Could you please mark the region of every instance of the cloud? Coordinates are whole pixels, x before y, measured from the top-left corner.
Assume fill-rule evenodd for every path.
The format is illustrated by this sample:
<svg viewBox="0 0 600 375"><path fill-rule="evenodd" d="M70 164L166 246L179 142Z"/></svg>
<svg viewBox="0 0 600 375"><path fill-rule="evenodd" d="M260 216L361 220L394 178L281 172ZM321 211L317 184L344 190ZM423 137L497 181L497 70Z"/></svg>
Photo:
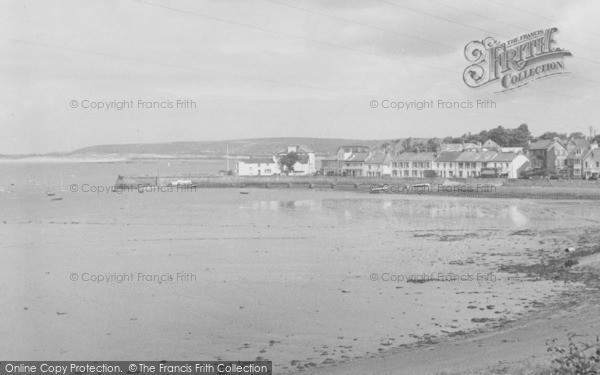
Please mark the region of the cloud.
<svg viewBox="0 0 600 375"><path fill-rule="evenodd" d="M511 0L482 2L438 0L425 1L375 0L298 1L276 0L290 6L270 2L165 0L81 2L75 0L58 3L33 0L8 3L0 16L0 66L1 104L0 153L42 152L69 149L94 144L205 139L283 135L389 138L460 134L502 124L511 127L527 121L535 132L550 130L584 131L598 114L598 66L600 32L595 20L600 4L592 0L568 3L557 0L524 3ZM492 35L501 40L550 26L559 26L558 45L574 52L566 65L573 75L543 80L528 88L500 95L488 89L474 90L464 86L461 75L467 64L462 51L466 43ZM462 100L495 99L499 107L492 111L395 113L371 110L368 100L385 98ZM69 100L86 98L95 100L164 99L190 98L199 102L200 111L83 112L69 108Z"/></svg>

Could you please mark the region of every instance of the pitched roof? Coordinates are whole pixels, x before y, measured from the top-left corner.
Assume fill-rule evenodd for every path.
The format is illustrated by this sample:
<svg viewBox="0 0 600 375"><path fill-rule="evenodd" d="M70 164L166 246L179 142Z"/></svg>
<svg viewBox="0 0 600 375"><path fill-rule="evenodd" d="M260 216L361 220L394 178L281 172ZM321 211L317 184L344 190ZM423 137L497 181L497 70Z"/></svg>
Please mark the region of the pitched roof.
<svg viewBox="0 0 600 375"><path fill-rule="evenodd" d="M350 155L343 161L352 162L364 162L368 158L370 154L367 152L360 152L358 153L354 153Z"/></svg>
<svg viewBox="0 0 600 375"><path fill-rule="evenodd" d="M310 153L314 152L313 149L305 145L299 145L298 147L308 153Z"/></svg>
<svg viewBox="0 0 600 375"><path fill-rule="evenodd" d="M550 145L555 141L553 140L539 140L535 142L528 148L531 150L548 149Z"/></svg>
<svg viewBox="0 0 600 375"><path fill-rule="evenodd" d="M432 152L415 153L413 152L405 152L398 155L394 156L392 160L395 161L433 161L435 158L435 154Z"/></svg>
<svg viewBox="0 0 600 375"><path fill-rule="evenodd" d="M240 159L237 161L243 163L248 164L264 164L264 163L268 164L275 163L272 158L251 158L247 159Z"/></svg>
<svg viewBox="0 0 600 375"><path fill-rule="evenodd" d="M585 154L584 158L587 159L591 158L592 160L596 160L600 161L600 149L596 148L595 149L591 149Z"/></svg>
<svg viewBox="0 0 600 375"><path fill-rule="evenodd" d="M463 145L463 149L465 150L470 149L477 149L481 148L481 146L473 143L466 143Z"/></svg>
<svg viewBox="0 0 600 375"><path fill-rule="evenodd" d="M288 149L291 148L295 148L296 150L295 152L301 155L303 154L312 153L313 151L309 148L307 146L297 145L290 145L276 152L277 155L283 155L288 153Z"/></svg>
<svg viewBox="0 0 600 375"><path fill-rule="evenodd" d="M383 152L372 152L366 160L366 163L373 164L383 164L387 158L388 154Z"/></svg>
<svg viewBox="0 0 600 375"><path fill-rule="evenodd" d="M462 151L464 148L462 143L442 143L440 146L441 150L450 152L451 151Z"/></svg>
<svg viewBox="0 0 600 375"><path fill-rule="evenodd" d="M523 151L523 147L500 147L500 150L503 152L509 152L518 153Z"/></svg>
<svg viewBox="0 0 600 375"><path fill-rule="evenodd" d="M496 148L500 147L497 143L490 139L483 144L483 147L490 148Z"/></svg>
<svg viewBox="0 0 600 375"><path fill-rule="evenodd" d="M512 161L520 155L516 153L512 152L499 152L493 160L493 161L506 162L510 162Z"/></svg>
<svg viewBox="0 0 600 375"><path fill-rule="evenodd" d="M590 146L590 142L586 139L571 139L570 142L574 147L584 147L586 148Z"/></svg>
<svg viewBox="0 0 600 375"><path fill-rule="evenodd" d="M493 151L482 151L478 152L472 151L465 151L459 155L456 161L463 162L473 162L490 161L497 156L497 152Z"/></svg>
<svg viewBox="0 0 600 375"><path fill-rule="evenodd" d="M338 152L341 148L344 152L359 153L369 152L369 147L365 146L353 146L349 145L351 146L341 146L338 150Z"/></svg>
<svg viewBox="0 0 600 375"><path fill-rule="evenodd" d="M532 144L529 148L531 150L547 150L551 148L554 144L557 144L564 148L563 144L559 141L554 139L550 140L539 140Z"/></svg>
<svg viewBox="0 0 600 375"><path fill-rule="evenodd" d="M574 146L576 147L571 147L567 155L567 158L572 159L577 159L583 157L586 153L589 148L590 147L578 146Z"/></svg>
<svg viewBox="0 0 600 375"><path fill-rule="evenodd" d="M462 154L462 151L443 151L435 158L435 162L452 162L456 161L458 157Z"/></svg>

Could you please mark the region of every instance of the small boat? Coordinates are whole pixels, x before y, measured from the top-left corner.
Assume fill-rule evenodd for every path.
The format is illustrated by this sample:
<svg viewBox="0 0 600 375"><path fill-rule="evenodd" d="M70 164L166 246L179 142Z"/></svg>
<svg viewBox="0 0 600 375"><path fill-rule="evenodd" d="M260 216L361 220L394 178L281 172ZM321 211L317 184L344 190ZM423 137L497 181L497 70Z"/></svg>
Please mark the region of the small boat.
<svg viewBox="0 0 600 375"><path fill-rule="evenodd" d="M55 196L55 193L48 191L45 192L46 195L52 197L50 196Z"/></svg>
<svg viewBox="0 0 600 375"><path fill-rule="evenodd" d="M428 183L425 183L421 184L417 184L411 186L414 188L429 188L430 186L430 184Z"/></svg>
<svg viewBox="0 0 600 375"><path fill-rule="evenodd" d="M389 189L389 185L385 184L381 184L383 185L371 185L370 188L370 192L371 194L375 194L383 192L387 192Z"/></svg>
<svg viewBox="0 0 600 375"><path fill-rule="evenodd" d="M239 193L242 194L247 195L250 193L247 191L240 191Z"/></svg>
<svg viewBox="0 0 600 375"><path fill-rule="evenodd" d="M51 201L60 201L64 198L60 197L55 197L57 198L52 198Z"/></svg>

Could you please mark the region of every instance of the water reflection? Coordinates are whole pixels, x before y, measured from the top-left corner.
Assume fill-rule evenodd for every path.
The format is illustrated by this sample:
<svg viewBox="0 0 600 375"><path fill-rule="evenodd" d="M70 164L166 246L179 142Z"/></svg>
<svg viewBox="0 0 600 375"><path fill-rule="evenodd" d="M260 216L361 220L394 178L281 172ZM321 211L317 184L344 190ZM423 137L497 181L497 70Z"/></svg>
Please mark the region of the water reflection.
<svg viewBox="0 0 600 375"><path fill-rule="evenodd" d="M523 213L519 211L519 208L515 205L513 205L508 208L509 217L516 226L524 226L528 223L528 219Z"/></svg>
<svg viewBox="0 0 600 375"><path fill-rule="evenodd" d="M308 199L306 200L288 200L284 201L280 200L260 201L254 201L244 202L239 205L239 208L245 210L280 211L278 210L295 209L303 209L314 210L321 207L317 207L317 201L313 199Z"/></svg>
<svg viewBox="0 0 600 375"><path fill-rule="evenodd" d="M443 228L465 228L482 225L482 223L493 226L511 226L522 227L528 225L532 220L543 221L555 221L561 219L555 214L556 206L555 202L549 203L525 201L516 203L497 200L491 200L437 199L433 200L399 199L369 199L335 198L328 199L248 201L239 204L239 209L247 210L268 211L304 210L314 212L320 212L323 219L329 218L342 225L352 222L359 222L365 225L409 226L424 225ZM594 217L598 219L598 214L592 207L584 205L559 207L558 210L578 218Z"/></svg>

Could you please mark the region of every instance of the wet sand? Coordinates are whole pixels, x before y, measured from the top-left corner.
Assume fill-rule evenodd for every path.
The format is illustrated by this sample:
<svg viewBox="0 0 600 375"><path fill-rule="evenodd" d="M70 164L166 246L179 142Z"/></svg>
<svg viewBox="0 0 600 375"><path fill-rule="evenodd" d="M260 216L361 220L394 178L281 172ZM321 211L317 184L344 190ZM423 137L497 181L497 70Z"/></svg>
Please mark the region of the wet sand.
<svg viewBox="0 0 600 375"><path fill-rule="evenodd" d="M335 365L390 353L417 342L433 343L480 329L506 325L551 305L563 292L583 289L585 285L541 279L522 279L498 270L502 265L538 263L541 258L551 258L568 246L590 247L600 219L597 202L504 200L413 196L366 195L354 192L257 189L245 189L250 194L240 195L238 189L205 189L184 193L126 193L120 194L60 193L61 201L54 201L36 189L0 195L3 209L0 220L2 262L0 268L0 345L6 348L5 357L24 359L130 359L167 360L200 359L248 360L259 358L273 360L276 374ZM81 281L95 275L114 276L111 282ZM131 280L115 281L119 275L132 275Z"/></svg>

